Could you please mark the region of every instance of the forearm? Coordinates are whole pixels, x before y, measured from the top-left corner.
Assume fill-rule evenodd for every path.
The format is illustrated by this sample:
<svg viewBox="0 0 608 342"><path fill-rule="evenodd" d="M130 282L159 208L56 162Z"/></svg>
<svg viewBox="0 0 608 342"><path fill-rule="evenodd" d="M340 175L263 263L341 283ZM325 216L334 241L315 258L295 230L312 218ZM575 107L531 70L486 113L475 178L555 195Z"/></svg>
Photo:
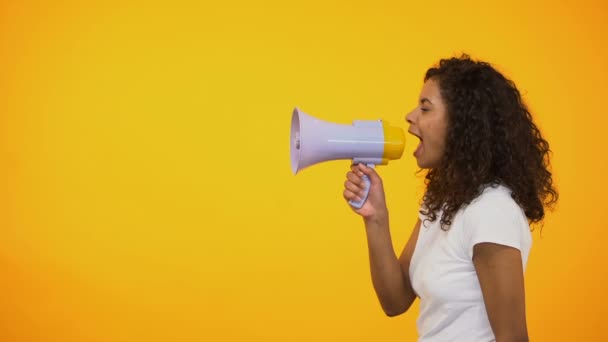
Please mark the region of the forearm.
<svg viewBox="0 0 608 342"><path fill-rule="evenodd" d="M389 316L394 316L407 311L416 297L409 282L409 276L405 274L394 251L387 217L385 218L365 221L365 225L368 245L371 275L374 288L384 311Z"/></svg>
<svg viewBox="0 0 608 342"><path fill-rule="evenodd" d="M527 342L530 340L529 339L526 333L521 334L516 336L514 335L508 335L504 336L500 335L495 336L496 338L495 342Z"/></svg>

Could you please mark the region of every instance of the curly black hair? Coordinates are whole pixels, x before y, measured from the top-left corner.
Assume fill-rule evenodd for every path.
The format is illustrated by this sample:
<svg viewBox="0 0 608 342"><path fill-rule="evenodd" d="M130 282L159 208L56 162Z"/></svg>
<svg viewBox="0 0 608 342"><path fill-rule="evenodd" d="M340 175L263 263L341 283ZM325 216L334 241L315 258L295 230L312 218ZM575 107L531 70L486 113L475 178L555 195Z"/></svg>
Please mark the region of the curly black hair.
<svg viewBox="0 0 608 342"><path fill-rule="evenodd" d="M558 193L553 183L549 159L549 144L542 136L513 81L505 77L487 62L473 60L465 54L458 58L441 59L438 65L427 70L424 80L434 79L439 82L440 93L447 108L448 126L444 154L438 167L428 170L425 177L426 190L422 200L421 212L432 221L437 220L438 212L443 210L440 220L442 230L448 230L456 213L462 206L470 203L489 186L504 185L512 191L512 197L524 211L531 224L543 221L546 206L552 209L558 198Z"/></svg>

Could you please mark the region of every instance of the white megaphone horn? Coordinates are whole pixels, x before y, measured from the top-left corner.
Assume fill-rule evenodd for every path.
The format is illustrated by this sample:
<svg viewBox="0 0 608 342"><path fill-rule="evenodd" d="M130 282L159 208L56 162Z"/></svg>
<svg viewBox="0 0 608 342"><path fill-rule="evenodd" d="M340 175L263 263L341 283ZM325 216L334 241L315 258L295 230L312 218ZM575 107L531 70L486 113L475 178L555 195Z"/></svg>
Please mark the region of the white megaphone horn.
<svg viewBox="0 0 608 342"><path fill-rule="evenodd" d="M290 147L291 167L294 174L303 169L314 164L326 161L335 160L350 159L355 163L364 163L371 167L388 164L389 160L399 159L403 153L405 142L405 135L403 129L389 125L381 120L355 120L352 125L348 125L326 122L311 116L295 108L292 113L291 126ZM366 202L370 184L368 177L363 176L366 186L361 202L349 201L350 205L359 209Z"/></svg>

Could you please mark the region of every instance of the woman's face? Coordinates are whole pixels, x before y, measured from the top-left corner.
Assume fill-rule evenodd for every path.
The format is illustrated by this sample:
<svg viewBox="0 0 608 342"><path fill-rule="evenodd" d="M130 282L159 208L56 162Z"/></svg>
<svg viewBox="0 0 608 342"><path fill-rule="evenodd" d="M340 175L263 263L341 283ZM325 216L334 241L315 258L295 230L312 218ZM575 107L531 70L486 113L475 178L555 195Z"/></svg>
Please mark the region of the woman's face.
<svg viewBox="0 0 608 342"><path fill-rule="evenodd" d="M418 106L406 116L406 120L410 125L408 132L418 137L420 142L414 153L418 166L424 169L435 168L439 166L445 149L445 143L448 125L448 118L446 108L440 93L439 82L431 78L426 81L421 91Z"/></svg>

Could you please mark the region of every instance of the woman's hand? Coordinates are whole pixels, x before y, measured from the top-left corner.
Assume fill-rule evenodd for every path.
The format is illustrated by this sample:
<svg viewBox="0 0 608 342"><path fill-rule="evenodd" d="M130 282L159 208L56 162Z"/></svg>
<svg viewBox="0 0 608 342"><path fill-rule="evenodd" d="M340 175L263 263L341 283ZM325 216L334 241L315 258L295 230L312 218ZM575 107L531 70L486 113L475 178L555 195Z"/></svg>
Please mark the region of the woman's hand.
<svg viewBox="0 0 608 342"><path fill-rule="evenodd" d="M386 205L383 184L381 179L374 169L362 164L351 165L351 171L348 172L346 176L347 179L344 184L344 190L343 195L346 201L360 201L363 197L365 184L363 179L363 175L367 175L370 181L370 188L367 200L360 209L352 208L355 212L363 217L365 221L372 220L376 221L381 220L385 220L389 217Z"/></svg>

